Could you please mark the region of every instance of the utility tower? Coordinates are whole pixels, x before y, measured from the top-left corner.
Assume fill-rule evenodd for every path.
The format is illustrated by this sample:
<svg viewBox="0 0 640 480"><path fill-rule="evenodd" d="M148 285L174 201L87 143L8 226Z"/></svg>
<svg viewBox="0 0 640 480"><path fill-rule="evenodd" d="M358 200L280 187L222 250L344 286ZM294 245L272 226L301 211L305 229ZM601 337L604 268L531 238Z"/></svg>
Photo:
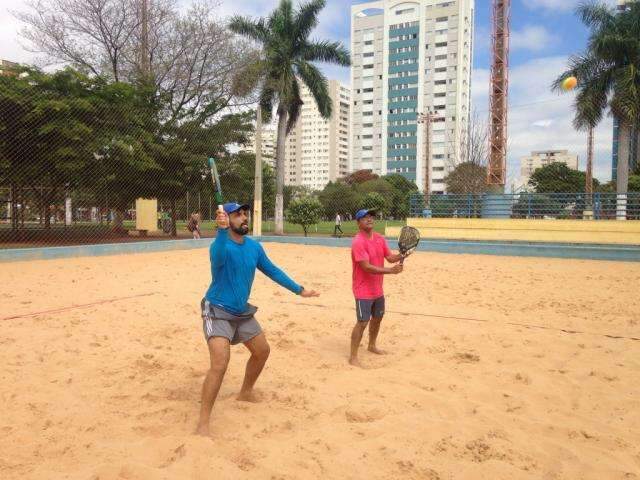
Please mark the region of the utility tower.
<svg viewBox="0 0 640 480"><path fill-rule="evenodd" d="M487 184L497 190L503 192L506 180L507 119L508 109L508 72L510 0L493 0L492 31L492 60L490 86L489 150L489 162L487 172Z"/></svg>

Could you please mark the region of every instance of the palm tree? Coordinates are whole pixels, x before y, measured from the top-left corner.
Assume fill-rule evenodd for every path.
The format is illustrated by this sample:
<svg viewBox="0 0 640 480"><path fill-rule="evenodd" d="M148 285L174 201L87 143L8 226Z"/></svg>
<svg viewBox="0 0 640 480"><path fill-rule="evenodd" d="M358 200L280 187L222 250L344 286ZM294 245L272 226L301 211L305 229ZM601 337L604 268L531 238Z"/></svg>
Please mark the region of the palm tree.
<svg viewBox="0 0 640 480"><path fill-rule="evenodd" d="M569 58L569 68L554 81L552 88L557 91L561 90L561 82L568 76L575 76L578 80L578 91L574 104L575 111L574 126L578 129L587 130L596 126L608 111L619 124L619 145L616 190L618 194L618 218L626 218L626 199L629 175L630 137L634 127L640 124L640 2L634 2L616 12L605 4L596 2L580 5L576 11L581 20L591 30L586 52Z"/></svg>
<svg viewBox="0 0 640 480"><path fill-rule="evenodd" d="M233 32L247 37L259 43L262 48L261 56L258 61L259 101L264 121L269 121L275 106L278 120L276 155L276 183L275 234L282 234L284 225L283 216L284 161L286 137L298 119L303 103L300 94L300 80L304 83L312 95L323 118L330 118L332 113L332 101L329 96L327 79L312 62L327 62L345 66L350 66L350 57L348 52L340 42L310 40L309 36L318 23L318 15L325 5L327 0L311 0L294 8L291 0L281 0L279 5L268 17L255 20L247 17L235 16L230 20L230 28Z"/></svg>

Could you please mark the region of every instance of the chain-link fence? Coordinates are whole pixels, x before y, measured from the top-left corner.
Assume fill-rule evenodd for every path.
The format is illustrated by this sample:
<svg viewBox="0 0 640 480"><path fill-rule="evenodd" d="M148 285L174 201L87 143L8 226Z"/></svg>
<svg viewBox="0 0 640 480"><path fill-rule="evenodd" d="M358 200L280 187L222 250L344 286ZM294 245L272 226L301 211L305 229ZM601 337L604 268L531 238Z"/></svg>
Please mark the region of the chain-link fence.
<svg viewBox="0 0 640 480"><path fill-rule="evenodd" d="M0 75L0 247L17 247L215 236L215 204L207 158L216 157L225 200L254 204L255 150L250 143L254 129L255 110L220 108L213 116L202 115L199 109L175 119L155 89L136 83L110 82L69 69L48 74L30 67L18 67L9 74ZM447 194L425 196L414 182L399 174L380 176L366 170L353 172L314 192L302 186L287 185L284 190L285 234L352 235L358 229L352 217L359 208L375 209L379 215L378 232L384 232L385 226L401 226L409 216L496 218L640 219L640 194L633 191L621 198L612 185L594 184L594 194L585 194L585 173L552 165L533 173L528 192L498 195L488 193L485 167L480 164L460 163L449 168L443 181ZM274 231L276 176L273 168L265 162L262 173L262 230L265 235ZM152 200L146 203L143 222L137 200Z"/></svg>
<svg viewBox="0 0 640 480"><path fill-rule="evenodd" d="M538 193L526 192L515 194L454 194L434 195L429 198L429 207L425 209L425 199L423 194L412 194L410 200L410 212L412 217L454 218L504 218L527 219L568 219L615 220L619 219L640 220L640 193L632 192L622 195L609 192L597 192L592 194L578 193Z"/></svg>

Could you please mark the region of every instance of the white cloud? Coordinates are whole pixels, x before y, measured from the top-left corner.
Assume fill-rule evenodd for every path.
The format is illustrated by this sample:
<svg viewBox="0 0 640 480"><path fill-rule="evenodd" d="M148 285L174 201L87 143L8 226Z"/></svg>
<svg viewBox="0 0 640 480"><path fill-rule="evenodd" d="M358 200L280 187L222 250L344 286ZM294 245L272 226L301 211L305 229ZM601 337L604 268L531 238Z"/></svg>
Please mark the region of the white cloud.
<svg viewBox="0 0 640 480"><path fill-rule="evenodd" d="M520 30L515 30L512 32L510 44L513 50L519 50L517 49L528 50L534 52L539 52L560 41L560 37L546 29L544 26L533 25L529 25Z"/></svg>
<svg viewBox="0 0 640 480"><path fill-rule="evenodd" d="M574 94L557 95L551 92L549 87L556 75L566 67L566 57L558 56L535 59L521 65L513 66L510 71L510 80L508 124L508 141L507 166L509 183L517 181L519 169L519 158L535 150L558 149L566 149L579 155L581 169L585 169L587 136L585 132L577 131L572 126L574 112L572 106ZM607 118L596 128L594 146L594 176L603 181L608 181L611 176L612 130L612 120ZM475 69L473 76L473 86L472 97L476 111L481 118L488 116L489 71L485 69Z"/></svg>
<svg viewBox="0 0 640 480"><path fill-rule="evenodd" d="M553 125L554 121L550 119L546 119L542 120L536 121L531 124L533 127L544 128L548 128Z"/></svg>

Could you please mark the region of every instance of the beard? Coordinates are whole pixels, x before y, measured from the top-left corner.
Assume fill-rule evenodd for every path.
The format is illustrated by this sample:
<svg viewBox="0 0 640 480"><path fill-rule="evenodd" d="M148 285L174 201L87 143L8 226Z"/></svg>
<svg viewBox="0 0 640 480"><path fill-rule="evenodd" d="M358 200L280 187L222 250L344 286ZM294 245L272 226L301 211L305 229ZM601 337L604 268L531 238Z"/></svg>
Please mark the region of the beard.
<svg viewBox="0 0 640 480"><path fill-rule="evenodd" d="M231 230L237 234L243 236L248 234L249 230L248 223L244 223L239 226L240 227L231 226Z"/></svg>

